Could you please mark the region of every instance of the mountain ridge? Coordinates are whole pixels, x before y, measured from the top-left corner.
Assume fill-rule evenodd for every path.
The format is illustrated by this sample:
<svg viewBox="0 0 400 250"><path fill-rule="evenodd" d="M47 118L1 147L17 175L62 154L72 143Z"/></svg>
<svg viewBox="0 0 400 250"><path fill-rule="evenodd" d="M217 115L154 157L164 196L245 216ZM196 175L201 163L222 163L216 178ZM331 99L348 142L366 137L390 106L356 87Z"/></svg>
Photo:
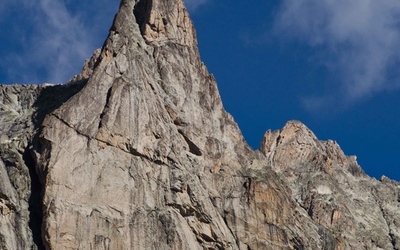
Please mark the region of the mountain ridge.
<svg viewBox="0 0 400 250"><path fill-rule="evenodd" d="M169 0L137 1L123 0L103 47L86 65L83 71L66 85L46 86L1 86L1 176L4 180L0 186L1 223L0 246L6 249L163 249L357 249L361 246L368 249L399 249L398 201L400 184L383 178L379 183L364 174L353 157L347 157L334 141L320 142L309 129L299 122L291 121L280 131L266 132L259 151L253 151L247 144L232 117L224 110L215 80L200 60L193 26L181 0ZM32 217L44 219L35 222Z"/></svg>

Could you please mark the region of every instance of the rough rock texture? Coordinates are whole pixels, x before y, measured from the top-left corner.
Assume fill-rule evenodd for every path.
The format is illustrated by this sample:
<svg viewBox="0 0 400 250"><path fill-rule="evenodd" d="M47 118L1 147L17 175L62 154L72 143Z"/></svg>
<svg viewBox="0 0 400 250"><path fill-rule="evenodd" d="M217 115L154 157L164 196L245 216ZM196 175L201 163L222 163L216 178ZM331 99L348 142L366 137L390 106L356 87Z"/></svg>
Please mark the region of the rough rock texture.
<svg viewBox="0 0 400 250"><path fill-rule="evenodd" d="M35 165L30 154L30 143L37 132L37 127L42 121L45 115L57 107L72 95L79 91L81 84L72 87L62 86L43 85L39 86L31 85L17 85L1 86L0 91L0 212L0 249L34 249L35 242L40 242L41 213L42 209L40 204L41 186L36 172ZM35 229L33 235L31 229Z"/></svg>
<svg viewBox="0 0 400 250"><path fill-rule="evenodd" d="M38 88L35 86L5 86L0 89L0 184L0 249L29 249L33 244L33 240L31 232L29 229L29 216L28 205L31 194L31 183L29 169L24 160L24 157L28 142L32 137L34 128L31 118L33 113L33 104L37 97Z"/></svg>
<svg viewBox="0 0 400 250"><path fill-rule="evenodd" d="M320 142L302 123L290 122L280 131L266 133L259 152L248 147L235 121L223 108L214 78L206 70L199 57L193 25L181 0L123 0L103 47L85 65L82 72L73 78L67 85L43 86L1 86L0 99L1 158L0 167L0 249L242 249L399 249L398 183L384 178L380 181L373 180L364 174L353 158L346 157L335 142Z"/></svg>
<svg viewBox="0 0 400 250"><path fill-rule="evenodd" d="M289 121L281 131L267 131L261 144L260 150L267 156L269 164L279 173L285 177L291 188L293 197L302 208L307 211L310 217L325 228L329 229L342 242L345 249L400 249L400 215L399 210L400 184L383 177L378 181L367 176L357 163L355 156L345 156L337 143L333 141L319 141L313 133L304 125L297 121Z"/></svg>

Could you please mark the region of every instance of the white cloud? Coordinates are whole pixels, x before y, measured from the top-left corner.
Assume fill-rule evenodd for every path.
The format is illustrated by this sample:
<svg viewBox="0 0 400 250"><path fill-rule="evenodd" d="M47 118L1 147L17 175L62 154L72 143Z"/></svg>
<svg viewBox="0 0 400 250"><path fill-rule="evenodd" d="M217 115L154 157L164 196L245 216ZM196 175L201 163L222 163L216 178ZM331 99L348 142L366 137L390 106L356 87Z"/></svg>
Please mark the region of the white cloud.
<svg viewBox="0 0 400 250"><path fill-rule="evenodd" d="M199 7L202 5L203 5L210 1L208 0L184 0L186 6L189 11L194 11Z"/></svg>
<svg viewBox="0 0 400 250"><path fill-rule="evenodd" d="M6 0L6 7L0 9L0 15L6 11L15 11L15 15L12 24L14 28L10 35L17 46L22 47L17 51L11 51L3 54L3 61L1 66L8 68L6 79L21 82L65 82L75 74L79 72L84 60L91 56L94 50L102 44L117 8L119 0L111 1L97 1L90 4L72 2L65 0L40 0L34 3L27 0ZM0 20L0 24L4 25L7 20Z"/></svg>
<svg viewBox="0 0 400 250"><path fill-rule="evenodd" d="M73 1L69 0L2 0L0 7L0 29L10 31L0 33L0 46L4 46L0 52L0 83L16 82L20 83L65 82L80 71L85 59L89 58L95 49L101 46L106 36L115 13L117 12L120 0ZM195 11L201 6L209 2L211 0L185 0L189 11Z"/></svg>
<svg viewBox="0 0 400 250"><path fill-rule="evenodd" d="M83 59L88 56L87 54L93 41L90 40L86 33L86 27L84 27L78 18L71 15L66 8L63 2L51 0L41 0L39 4L39 11L43 15L36 20L38 25L38 32L34 38L34 43L32 46L32 51L34 51L34 56L39 62L44 64L44 66L49 68L49 78L58 81L65 81L73 74L72 69L72 63L77 58Z"/></svg>
<svg viewBox="0 0 400 250"><path fill-rule="evenodd" d="M275 22L275 32L280 36L305 42L319 53L320 63L330 65L329 69L333 75L337 76L340 81L331 93L335 93L336 97L332 99L332 94L310 98L305 98L306 105L317 106L330 105L329 100L341 99L343 103L349 104L382 91L399 87L400 76L392 69L398 65L400 57L400 0L387 0L383 1L367 0L283 0Z"/></svg>

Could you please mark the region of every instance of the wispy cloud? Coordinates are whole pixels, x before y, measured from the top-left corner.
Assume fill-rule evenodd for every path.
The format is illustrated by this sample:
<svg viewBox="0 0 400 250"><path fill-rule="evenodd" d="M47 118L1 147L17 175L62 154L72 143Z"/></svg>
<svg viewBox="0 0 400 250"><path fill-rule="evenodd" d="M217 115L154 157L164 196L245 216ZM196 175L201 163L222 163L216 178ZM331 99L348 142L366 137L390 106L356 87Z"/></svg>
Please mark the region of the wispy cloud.
<svg viewBox="0 0 400 250"><path fill-rule="evenodd" d="M113 15L109 10L115 12L118 6L118 1L108 2L101 0L91 4L91 6L77 3L73 6L69 5L71 1L61 0L40 0L34 3L26 0L16 0L12 1L6 0L4 7L0 9L0 14L11 9L16 13L13 24L18 31L8 35L14 36L15 44L21 47L20 51L9 52L3 61L3 67L8 67L8 78L15 78L15 81L32 82L64 82L78 72L85 59L89 57L96 47L101 46L101 39L104 39L108 27L111 23ZM96 23L102 23L104 27L97 26ZM9 20L0 20L1 24ZM104 38L98 38L101 33Z"/></svg>
<svg viewBox="0 0 400 250"><path fill-rule="evenodd" d="M189 11L193 11L197 10L200 6L205 4L209 2L211 0L184 0L186 6Z"/></svg>
<svg viewBox="0 0 400 250"><path fill-rule="evenodd" d="M327 64L332 75L336 75L339 81L333 90L325 96L307 97L303 99L305 105L311 109L317 109L327 107L338 101L348 105L382 91L399 87L400 76L395 68L399 65L400 55L400 2L396 0L377 1L373 0L300 0L283 0L282 4L275 21L275 33L281 37L290 38L305 43L314 48L320 59L319 63Z"/></svg>

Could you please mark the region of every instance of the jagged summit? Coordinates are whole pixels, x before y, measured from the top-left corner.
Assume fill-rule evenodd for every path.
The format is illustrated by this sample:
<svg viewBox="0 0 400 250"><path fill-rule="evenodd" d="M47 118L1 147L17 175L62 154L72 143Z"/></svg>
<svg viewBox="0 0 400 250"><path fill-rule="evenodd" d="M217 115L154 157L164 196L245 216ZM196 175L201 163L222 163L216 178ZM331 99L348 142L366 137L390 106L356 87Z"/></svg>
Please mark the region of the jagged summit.
<svg viewBox="0 0 400 250"><path fill-rule="evenodd" d="M197 41L193 24L183 3L181 0L171 0L167 1L157 0L150 1L143 0L135 2L134 13L142 35L147 42L161 44L167 42L171 42L192 47L197 45Z"/></svg>
<svg viewBox="0 0 400 250"><path fill-rule="evenodd" d="M264 136L260 146L260 151L268 157L271 161L275 161L275 165L281 172L292 166L290 164L297 166L302 162L306 162L310 163L315 162L317 165L329 167L336 163L342 165L348 162L348 165L352 165L357 166L356 157L354 156L347 157L336 142L331 140L325 141L319 141L315 134L303 124L299 121L290 121L280 130L272 132L269 129Z"/></svg>
<svg viewBox="0 0 400 250"><path fill-rule="evenodd" d="M66 85L50 86L2 86L0 94L1 113L0 124L1 133L0 148L0 249L273 249L399 249L400 240L398 206L399 186L397 182L373 180L364 174L353 157L346 157L335 141L321 142L305 125L292 120L280 131L266 133L259 151L253 151L246 143L236 123L223 107L214 78L209 74L200 59L192 23L181 0L150 0L144 1L123 0L103 47L86 64L84 70Z"/></svg>

